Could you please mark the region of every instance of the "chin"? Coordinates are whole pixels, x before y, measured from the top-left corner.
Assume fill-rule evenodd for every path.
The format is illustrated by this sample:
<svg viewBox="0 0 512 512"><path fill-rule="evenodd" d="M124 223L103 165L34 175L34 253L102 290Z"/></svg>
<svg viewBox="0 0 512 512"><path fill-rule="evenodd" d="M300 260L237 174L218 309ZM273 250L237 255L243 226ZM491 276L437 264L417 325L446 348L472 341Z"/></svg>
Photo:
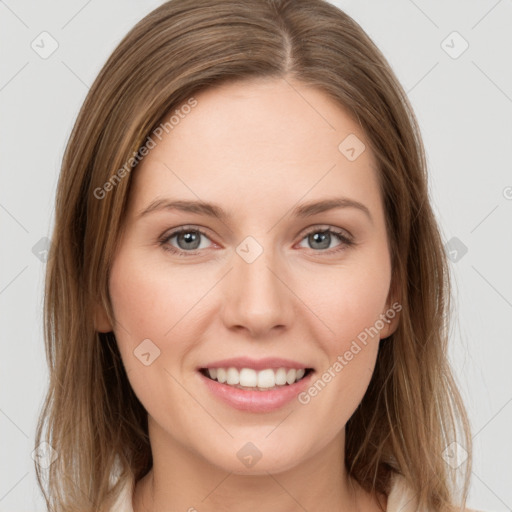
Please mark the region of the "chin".
<svg viewBox="0 0 512 512"><path fill-rule="evenodd" d="M306 457L304 451L304 443L283 445L283 440L277 436L273 439L265 438L271 430L267 429L265 435L260 437L256 436L252 437L253 441L243 441L239 438L231 440L229 446L224 445L218 446L216 450L217 456L213 461L211 448L207 457L210 463L228 472L240 475L263 475L279 473L289 470L301 463Z"/></svg>

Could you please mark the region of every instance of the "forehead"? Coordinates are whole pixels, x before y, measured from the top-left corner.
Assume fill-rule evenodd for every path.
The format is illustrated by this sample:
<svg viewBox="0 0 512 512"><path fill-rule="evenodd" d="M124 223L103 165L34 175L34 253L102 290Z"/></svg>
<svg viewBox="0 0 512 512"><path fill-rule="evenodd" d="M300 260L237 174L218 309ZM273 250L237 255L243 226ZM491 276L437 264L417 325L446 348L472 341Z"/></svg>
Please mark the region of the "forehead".
<svg viewBox="0 0 512 512"><path fill-rule="evenodd" d="M176 107L163 121L173 116L172 127L162 133L161 140L154 138L157 144L144 158L135 171L133 189L138 205L168 193L193 199L201 198L218 202L242 194L269 198L269 194L275 193L277 198L285 196L297 201L306 194L332 193L336 191L355 198L378 201L378 189L375 161L370 151L363 131L346 109L318 89L285 79L257 79L258 80L232 82L204 90L193 96L195 103L193 108ZM365 150L351 162L339 148L347 138L354 137Z"/></svg>
<svg viewBox="0 0 512 512"><path fill-rule="evenodd" d="M194 96L197 106L181 118L179 124L173 127L172 132L175 145L190 141L194 137L200 137L203 144L215 145L220 143L234 151L243 142L243 151L264 149L267 155L273 150L285 157L290 149L299 156L300 148L297 144L308 140L306 149L310 154L323 149L337 149L337 142L340 135L353 133L364 139L363 131L350 115L347 109L333 100L321 90L289 79L279 78L260 78L249 80L231 82L204 90ZM171 136L168 141L172 145Z"/></svg>

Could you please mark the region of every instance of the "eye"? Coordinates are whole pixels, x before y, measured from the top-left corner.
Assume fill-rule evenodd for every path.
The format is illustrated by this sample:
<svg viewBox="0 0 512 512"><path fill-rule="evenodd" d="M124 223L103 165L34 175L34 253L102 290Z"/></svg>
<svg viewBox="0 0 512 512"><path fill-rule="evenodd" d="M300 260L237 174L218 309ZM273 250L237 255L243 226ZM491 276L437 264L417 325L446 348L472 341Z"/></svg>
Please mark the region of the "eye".
<svg viewBox="0 0 512 512"><path fill-rule="evenodd" d="M165 234L159 241L159 244L163 249L179 256L191 256L196 255L199 250L207 248L202 242L202 238L210 240L206 233L196 227L184 226ZM312 251L328 253L326 254L335 253L355 244L352 238L343 231L330 228L324 228L316 227L305 234L302 240L310 244ZM337 239L340 243L333 249L331 247L331 243ZM171 243L174 238L175 242Z"/></svg>
<svg viewBox="0 0 512 512"><path fill-rule="evenodd" d="M205 232L199 229L184 226L166 235L158 242L166 250L181 256L188 252L194 253L193 251L206 248L201 243L201 238L208 238ZM176 239L177 248L171 244L171 240Z"/></svg>
<svg viewBox="0 0 512 512"><path fill-rule="evenodd" d="M332 253L342 250L354 244L354 241L342 231L330 228L323 229L317 228L309 231L302 240L306 240L306 242L310 244L312 249L316 251ZM337 239L341 242L333 251L324 251L324 249L329 249L334 238Z"/></svg>

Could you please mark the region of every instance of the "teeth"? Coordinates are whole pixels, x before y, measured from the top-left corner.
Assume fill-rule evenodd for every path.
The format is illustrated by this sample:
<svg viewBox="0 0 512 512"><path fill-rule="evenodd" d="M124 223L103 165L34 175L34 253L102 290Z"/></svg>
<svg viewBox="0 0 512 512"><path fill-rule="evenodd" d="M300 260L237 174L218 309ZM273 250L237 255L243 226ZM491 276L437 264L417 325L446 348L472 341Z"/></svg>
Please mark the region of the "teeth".
<svg viewBox="0 0 512 512"><path fill-rule="evenodd" d="M286 376L286 380L288 384L291 384L295 382L296 378L296 370L294 369L289 369Z"/></svg>
<svg viewBox="0 0 512 512"><path fill-rule="evenodd" d="M238 371L234 368L228 368L226 373L227 377L226 383L229 385L236 385L240 383L240 375Z"/></svg>
<svg viewBox="0 0 512 512"><path fill-rule="evenodd" d="M207 369L208 374L212 380L216 380L221 383L225 383L228 385L239 388L256 388L262 390L273 388L277 386L291 385L304 377L306 370L305 368L297 369L292 369L280 368L276 370L272 369L266 369L259 371L249 368L243 368L239 370L233 367L227 368L211 368Z"/></svg>
<svg viewBox="0 0 512 512"><path fill-rule="evenodd" d="M226 370L222 368L220 368L216 370L217 375L216 377L219 383L225 383L227 378L226 375Z"/></svg>
<svg viewBox="0 0 512 512"><path fill-rule="evenodd" d="M286 383L286 377L287 373L285 368L279 368L276 373L275 376L275 381L276 385L285 385Z"/></svg>
<svg viewBox="0 0 512 512"><path fill-rule="evenodd" d="M264 388L266 389L275 386L275 380L276 380L274 371L271 369L267 369L258 372L257 377L257 386L260 388Z"/></svg>
<svg viewBox="0 0 512 512"><path fill-rule="evenodd" d="M238 382L241 386L248 387L256 387L258 383L258 374L255 370L246 368L241 369L239 373L234 367L229 369L239 374L239 382Z"/></svg>

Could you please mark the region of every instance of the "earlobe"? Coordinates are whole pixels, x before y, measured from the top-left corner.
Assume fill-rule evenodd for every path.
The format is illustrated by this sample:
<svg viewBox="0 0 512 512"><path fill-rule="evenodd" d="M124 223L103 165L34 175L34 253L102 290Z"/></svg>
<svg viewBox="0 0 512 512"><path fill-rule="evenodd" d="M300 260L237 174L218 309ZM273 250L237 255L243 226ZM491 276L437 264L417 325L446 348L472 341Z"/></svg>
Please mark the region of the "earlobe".
<svg viewBox="0 0 512 512"><path fill-rule="evenodd" d="M96 331L100 332L105 333L113 331L112 326L104 309L102 306L96 303L95 305L94 318L94 327Z"/></svg>
<svg viewBox="0 0 512 512"><path fill-rule="evenodd" d="M380 332L380 340L384 339L392 335L396 330L398 326L399 317L399 313L397 310L393 318L389 317L394 311L392 308L392 313L389 309L383 313L384 321L383 319L384 324L385 324L383 328Z"/></svg>
<svg viewBox="0 0 512 512"><path fill-rule="evenodd" d="M397 288L396 282L393 282L389 293L385 311L383 311L382 315L384 326L380 333L380 339L384 339L392 335L397 330L400 316L400 312L402 309L400 292Z"/></svg>

